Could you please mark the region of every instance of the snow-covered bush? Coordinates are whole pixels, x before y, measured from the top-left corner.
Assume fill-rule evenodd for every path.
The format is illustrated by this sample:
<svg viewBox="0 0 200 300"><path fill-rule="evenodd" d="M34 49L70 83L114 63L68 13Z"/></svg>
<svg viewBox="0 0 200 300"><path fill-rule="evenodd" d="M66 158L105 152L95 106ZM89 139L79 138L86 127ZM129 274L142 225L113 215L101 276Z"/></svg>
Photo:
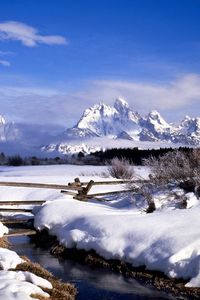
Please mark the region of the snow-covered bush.
<svg viewBox="0 0 200 300"><path fill-rule="evenodd" d="M151 179L155 181L156 183L160 184L164 184L168 183L172 181L181 181L186 180L186 179L191 177L193 172L192 173L191 166L189 156L179 151L175 151L177 152L170 152L156 159L156 158L152 157L148 159L144 160L144 164L150 167L152 174L152 175Z"/></svg>
<svg viewBox="0 0 200 300"><path fill-rule="evenodd" d="M154 156L149 159L144 160L144 164L150 167L151 170L150 181L158 185L167 184L173 182L180 184L180 186L188 190L195 190L199 189L200 185L200 149L195 149L187 154L181 151L169 152L155 160Z"/></svg>
<svg viewBox="0 0 200 300"><path fill-rule="evenodd" d="M108 171L111 176L118 179L129 179L133 178L134 174L134 170L132 166L131 166L129 161L124 158L119 159L119 158L116 157L111 160L109 165L108 166Z"/></svg>

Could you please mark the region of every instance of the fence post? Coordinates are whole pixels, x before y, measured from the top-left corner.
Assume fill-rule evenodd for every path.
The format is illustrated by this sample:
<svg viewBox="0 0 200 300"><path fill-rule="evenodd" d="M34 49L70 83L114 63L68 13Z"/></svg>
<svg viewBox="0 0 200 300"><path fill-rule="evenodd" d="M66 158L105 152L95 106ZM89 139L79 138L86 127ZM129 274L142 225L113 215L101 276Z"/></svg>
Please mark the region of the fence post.
<svg viewBox="0 0 200 300"><path fill-rule="evenodd" d="M87 198L88 193L92 187L94 183L93 179L92 181L91 179L90 181L87 185L87 186L82 188L82 190L79 190L77 196L76 196L73 198L80 200L85 201L89 200Z"/></svg>
<svg viewBox="0 0 200 300"><path fill-rule="evenodd" d="M79 187L83 186L82 185L79 178L78 177L74 179L74 182L70 183L68 183L68 186Z"/></svg>

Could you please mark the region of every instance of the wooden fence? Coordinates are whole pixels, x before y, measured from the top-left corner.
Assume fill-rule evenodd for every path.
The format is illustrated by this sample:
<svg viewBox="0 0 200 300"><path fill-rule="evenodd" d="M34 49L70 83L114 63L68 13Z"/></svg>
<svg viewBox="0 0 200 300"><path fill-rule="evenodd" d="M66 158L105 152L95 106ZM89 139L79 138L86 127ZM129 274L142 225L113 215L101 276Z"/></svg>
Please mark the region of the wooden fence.
<svg viewBox="0 0 200 300"><path fill-rule="evenodd" d="M88 182L81 182L79 178L75 178L74 181L67 184L66 185L56 184L31 183L27 182L14 182L6 181L0 182L0 186L23 188L56 189L60 190L62 193L70 195L75 199L82 201L87 201L90 199L95 199L99 201L110 201L104 197L104 196L130 192L130 189L133 193L133 190L137 193L137 187L134 190L133 185L138 183L145 182L144 180L137 180L131 181L126 180L104 181L95 181L91 180ZM21 200L11 201L0 201L0 206L4 206L0 208L0 212L7 213L5 212L22 213L26 212L31 213L33 209L29 206L36 206L41 205L47 201L43 200ZM9 230L8 236L12 236L31 235L36 233L33 227L27 229L27 219L10 219L7 217L0 219L3 224L7 224L13 226L21 224L22 228L15 230ZM126 185L126 188L121 190L114 190L106 192L96 193L89 193L94 186L113 185L118 185L122 184ZM21 205L25 205L25 208L21 207ZM33 217L29 220L33 221ZM10 207L4 207L8 205Z"/></svg>
<svg viewBox="0 0 200 300"><path fill-rule="evenodd" d="M25 182L0 182L0 186L19 187L33 188L52 189L57 189L61 190L62 193L70 195L75 199L83 201L87 201L88 199L95 198L107 195L127 192L131 191L129 185L143 182L143 183L148 181L146 180L137 180L131 181L126 180L104 181L94 181L92 180L88 182L81 182L79 178L75 178L73 182L66 184L68 185L54 184L29 183ZM94 186L113 185L117 185L120 184L126 184L128 188L121 190L116 190L105 192L90 194L89 193ZM22 205L27 203L30 201L29 205L30 204L41 204L46 201L42 200L27 200L27 202L25 201L16 201L19 202L17 203ZM10 204L15 206L16 202L14 201L0 201L0 205ZM134 190L133 186L131 189Z"/></svg>

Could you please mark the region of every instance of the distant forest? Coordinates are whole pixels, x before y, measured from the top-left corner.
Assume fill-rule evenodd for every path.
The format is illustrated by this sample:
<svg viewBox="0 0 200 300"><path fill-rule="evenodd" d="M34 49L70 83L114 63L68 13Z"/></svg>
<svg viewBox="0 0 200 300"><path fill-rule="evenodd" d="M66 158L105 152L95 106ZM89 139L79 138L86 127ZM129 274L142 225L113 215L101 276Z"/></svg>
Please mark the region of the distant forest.
<svg viewBox="0 0 200 300"><path fill-rule="evenodd" d="M96 157L100 162L104 163L116 157L120 159L121 158L125 158L130 161L131 164L136 165L141 165L143 164L143 160L152 157L158 158L158 157L163 155L169 152L178 151L176 150L181 151L185 153L190 153L192 150L192 148L186 147L179 147L178 149L170 148L150 149L140 149L136 148L116 148L108 149L104 151L101 151L93 153L92 156Z"/></svg>
<svg viewBox="0 0 200 300"><path fill-rule="evenodd" d="M90 154L85 155L84 153L80 152L78 154L74 154L70 156L68 155L62 155L61 157L57 156L54 158L40 158L35 156L27 157L21 157L20 155L8 156L1 152L0 155L0 165L18 166L27 165L44 165L61 164L94 165L104 165L108 163L112 159L115 157L119 158L124 158L130 161L130 164L137 165L143 165L143 160L148 158L153 157L157 158L169 152L177 151L181 151L185 153L190 153L192 150L192 148L186 147L179 147L178 149L170 148L150 149L126 148L116 148L108 149L104 151L100 151Z"/></svg>

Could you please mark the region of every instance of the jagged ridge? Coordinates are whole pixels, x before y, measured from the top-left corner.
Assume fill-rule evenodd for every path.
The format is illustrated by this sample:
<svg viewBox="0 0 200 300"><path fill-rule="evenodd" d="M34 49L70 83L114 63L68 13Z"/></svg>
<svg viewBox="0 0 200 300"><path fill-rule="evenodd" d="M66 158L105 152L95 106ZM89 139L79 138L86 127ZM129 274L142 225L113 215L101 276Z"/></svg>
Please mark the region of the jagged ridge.
<svg viewBox="0 0 200 300"><path fill-rule="evenodd" d="M63 137L67 139L77 139L97 137L103 137L105 136L114 139L124 139L136 141L150 141L169 142L190 145L200 145L200 118L193 118L187 117L177 126L167 123L161 115L155 110L151 111L147 116L143 117L132 109L123 98L117 98L113 106L102 103L97 104L85 110L82 116L76 125L66 131Z"/></svg>

